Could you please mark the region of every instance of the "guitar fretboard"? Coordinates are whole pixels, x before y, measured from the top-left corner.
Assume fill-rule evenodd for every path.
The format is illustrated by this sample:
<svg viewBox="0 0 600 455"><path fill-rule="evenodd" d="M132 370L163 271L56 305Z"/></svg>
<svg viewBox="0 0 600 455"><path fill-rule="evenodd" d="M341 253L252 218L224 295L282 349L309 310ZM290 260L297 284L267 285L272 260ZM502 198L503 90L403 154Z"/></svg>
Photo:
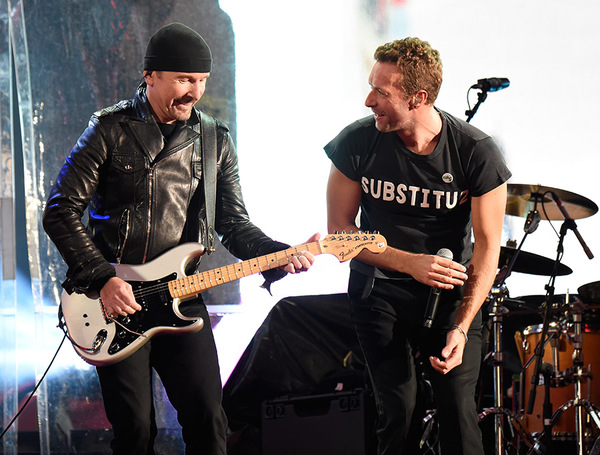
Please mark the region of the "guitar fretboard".
<svg viewBox="0 0 600 455"><path fill-rule="evenodd" d="M318 241L297 246L284 250L214 269L189 276L183 277L169 282L169 291L172 297L182 299L193 296L213 287L233 281L248 276L289 264L294 256L300 256L302 251L306 251L316 255L324 253L320 242Z"/></svg>

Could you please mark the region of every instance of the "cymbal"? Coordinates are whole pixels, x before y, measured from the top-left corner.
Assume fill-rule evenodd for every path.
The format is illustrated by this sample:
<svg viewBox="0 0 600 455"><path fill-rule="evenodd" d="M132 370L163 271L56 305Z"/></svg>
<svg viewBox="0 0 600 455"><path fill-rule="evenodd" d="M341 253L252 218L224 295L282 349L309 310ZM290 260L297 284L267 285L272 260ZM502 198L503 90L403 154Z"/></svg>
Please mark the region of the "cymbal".
<svg viewBox="0 0 600 455"><path fill-rule="evenodd" d="M531 295L521 296L514 298L508 298L503 301L503 306L509 311L502 316L524 316L541 315L545 309L544 305L547 295L539 295ZM557 294L552 300L552 304L549 309L550 313L556 313L564 311L563 307L567 300L566 294ZM573 298L573 296L569 296L569 298Z"/></svg>
<svg viewBox="0 0 600 455"><path fill-rule="evenodd" d="M506 214L511 215L525 217L535 207L538 211L542 219L553 220L564 220L563 215L553 200L551 193L556 194L561 201L564 207L572 219L579 219L588 217L594 214L598 211L598 206L592 201L584 197L574 193L554 188L537 185L519 184L510 184L509 182L506 209Z"/></svg>
<svg viewBox="0 0 600 455"><path fill-rule="evenodd" d="M587 301L600 302L600 281L596 281L583 285L578 288L578 294L583 300L587 302Z"/></svg>
<svg viewBox="0 0 600 455"><path fill-rule="evenodd" d="M545 257L532 253L521 250L512 268L511 272L518 272L536 275L551 276L554 268L554 261ZM516 251L516 248L502 246L501 249L499 263L499 268L501 268L508 265ZM561 263L559 263L557 271L557 276L562 276L572 274L572 269Z"/></svg>
<svg viewBox="0 0 600 455"><path fill-rule="evenodd" d="M513 300L518 301L523 309L532 308L536 308L540 309L546 301L548 296L543 294L537 294L533 295L518 296ZM555 306L559 306L564 305L570 301L572 301L576 296L572 294L554 294L551 303Z"/></svg>
<svg viewBox="0 0 600 455"><path fill-rule="evenodd" d="M503 306L508 309L510 313L525 314L539 314L540 311L538 305L531 302L527 300L518 298L508 298L503 301Z"/></svg>

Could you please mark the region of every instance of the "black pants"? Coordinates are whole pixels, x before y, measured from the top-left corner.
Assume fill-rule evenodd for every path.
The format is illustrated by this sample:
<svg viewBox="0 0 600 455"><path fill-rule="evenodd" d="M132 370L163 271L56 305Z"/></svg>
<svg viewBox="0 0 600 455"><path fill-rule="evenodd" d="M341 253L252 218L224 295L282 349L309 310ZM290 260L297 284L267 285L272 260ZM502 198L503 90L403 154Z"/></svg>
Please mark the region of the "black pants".
<svg viewBox="0 0 600 455"><path fill-rule="evenodd" d="M433 389L439 425L442 454L481 455L483 451L475 400L475 392L481 361L481 311L468 332L469 339L464 352L463 363L443 376L431 368L428 358L432 355L439 356L441 349L445 346L446 334L453 324L463 289L442 292L442 298L432 329L422 329L422 323L430 288L412 279L394 280L372 279L352 270L350 278L349 291L353 319L366 361L375 397L378 416L377 434L379 455L417 454L418 449L420 421L413 421L419 383L416 357L420 356Z"/></svg>
<svg viewBox="0 0 600 455"><path fill-rule="evenodd" d="M114 436L111 447L115 455L145 455L154 454L153 446L157 431L153 401L152 369L156 370L165 388L169 400L177 412L177 418L182 428L182 435L186 448L186 454L207 455L226 455L226 417L221 405L222 390L216 348L206 307L201 305L205 325L199 332L158 335L152 338L138 351L122 361L112 365L97 368L107 417L113 428Z"/></svg>

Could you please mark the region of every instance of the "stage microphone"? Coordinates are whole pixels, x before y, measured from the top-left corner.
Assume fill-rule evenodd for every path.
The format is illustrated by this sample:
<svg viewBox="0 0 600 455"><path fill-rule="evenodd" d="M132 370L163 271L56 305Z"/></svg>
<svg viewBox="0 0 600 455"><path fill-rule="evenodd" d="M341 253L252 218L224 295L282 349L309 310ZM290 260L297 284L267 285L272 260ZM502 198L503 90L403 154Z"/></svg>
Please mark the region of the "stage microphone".
<svg viewBox="0 0 600 455"><path fill-rule="evenodd" d="M425 318L423 323L423 327L427 328L431 328L434 319L436 315L441 292L441 289L433 287L432 286L429 296L425 313ZM437 253L438 256L444 257L451 260L453 259L453 252L446 248L441 248Z"/></svg>
<svg viewBox="0 0 600 455"><path fill-rule="evenodd" d="M470 88L475 89L480 89L485 92L492 92L500 90L509 87L510 83L509 78L487 78L485 79L479 79L476 84L475 84Z"/></svg>

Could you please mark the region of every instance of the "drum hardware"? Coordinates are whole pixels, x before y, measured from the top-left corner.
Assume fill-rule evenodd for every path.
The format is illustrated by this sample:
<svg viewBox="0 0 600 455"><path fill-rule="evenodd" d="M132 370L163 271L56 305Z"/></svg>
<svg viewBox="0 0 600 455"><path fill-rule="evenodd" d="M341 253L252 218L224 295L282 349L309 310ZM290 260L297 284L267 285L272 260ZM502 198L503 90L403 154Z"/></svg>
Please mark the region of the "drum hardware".
<svg viewBox="0 0 600 455"><path fill-rule="evenodd" d="M573 311L573 325L574 329L573 344L573 371L572 378L574 385L575 398L567 403L556 411L561 413L553 417L553 421L558 420L564 411L570 406L575 406L575 421L577 441L577 455L584 455L585 441L584 416L585 411L592 418L597 428L600 428L600 416L598 408L593 405L589 400L590 396L592 375L590 369L584 368L583 357L583 349L582 316L583 312L581 308L582 305L580 301L577 309ZM586 379L588 386L588 399L582 399L582 380Z"/></svg>
<svg viewBox="0 0 600 455"><path fill-rule="evenodd" d="M505 455L507 441L513 441L516 435L528 448L528 454L544 453L543 448L525 429L515 413L503 406L503 370L504 360L502 344L502 323L503 317L508 311L502 304L508 293L501 277L497 286L493 287L488 297L490 301L488 312L492 322L493 346L493 351L487 355L484 361L491 359L493 367L493 383L494 407L486 408L479 414L479 421L490 415L494 416L495 454ZM510 438L505 432L504 423L505 418L509 424ZM504 278L509 275L503 274Z"/></svg>
<svg viewBox="0 0 600 455"><path fill-rule="evenodd" d="M524 367L524 370L534 361L534 369L531 378L531 385L526 410L526 414L531 415L534 407L537 389L539 383L540 375L544 375L544 383L545 389L543 409L543 431L539 437L544 439L548 454L552 454L552 404L550 400L550 378L552 370L547 368L543 361L544 352L544 348L551 338L552 334L548 337L548 331L550 324L550 309L554 294L554 285L556 274L550 276L550 283L546 286L547 292L547 297L544 306L544 313L542 327L541 337L535 348L534 355ZM556 262L558 265L562 249L562 244L559 248L559 255ZM561 236L561 244L564 236Z"/></svg>
<svg viewBox="0 0 600 455"><path fill-rule="evenodd" d="M546 220L559 219L564 219L560 231L556 257L548 285L546 285L547 297L544 306L544 312L541 337L535 349L534 360L534 369L531 379L531 387L526 410L526 414L532 414L536 396L536 390L539 383L540 374L548 375L547 369L542 367L542 361L549 325L550 307L554 297L555 282L563 252L564 239L569 229L573 231L583 248L587 256L591 259L593 255L578 231L574 220L569 213L570 208L578 219L597 213L598 207L593 202L575 194L552 188L547 188L539 186L515 185L509 185L507 201L507 213L522 216L533 201L533 207L530 208L525 225L526 236L530 231L530 227L537 228L538 204L541 205L542 212ZM544 430L542 434L547 444L548 451L552 451L552 415L549 389L550 385L549 380L545 380L545 400L543 408ZM545 204L552 201L554 204Z"/></svg>
<svg viewBox="0 0 600 455"><path fill-rule="evenodd" d="M542 369L544 373L545 380L545 384L547 383L552 387L562 387L571 384L573 375L570 367L563 371L560 370L560 365L559 350L561 342L561 335L565 333L568 337L567 329L564 328L567 323L567 319L563 319L557 322L551 322L549 325L549 333L543 343L542 350L550 343L552 358L552 363L542 362ZM527 369L535 359L533 355L528 361L524 363L523 370ZM528 341L523 341L523 352L529 351L530 347Z"/></svg>
<svg viewBox="0 0 600 455"><path fill-rule="evenodd" d="M514 414L503 406L503 369L504 361L502 345L502 324L503 314L507 312L506 308L502 305L508 294L505 282L513 270L518 259L527 236L535 231L539 225L540 217L535 207L528 214L524 227L525 235L516 249L516 241L508 241L510 250L503 250L505 254L504 258L505 264L498 263L500 270L496 277L494 284L488 296L489 301L488 312L492 322L493 350L486 358L491 356L493 367L493 382L494 406L483 410L479 418L484 418L488 415L494 415L495 455L504 455L505 451L507 438L504 429L504 418L506 417L511 425L517 432L522 441L529 447L530 453L537 453L541 448L523 428L521 423ZM515 436L511 428L511 439Z"/></svg>
<svg viewBox="0 0 600 455"><path fill-rule="evenodd" d="M589 200L573 193L538 185L521 185L509 184L506 211L507 215L526 216L524 229L525 234L518 248L501 248L501 258L506 264L502 265L489 298L490 302L489 311L493 325L494 349L492 356L494 363L494 408L483 411L485 415L495 414L495 432L496 454L504 454L502 418L507 414L516 430L515 422L521 423L512 413L505 413L502 404L502 372L503 364L501 338L502 332L502 318L508 311L500 305L504 298L504 282L513 270L529 272L533 269L540 274L551 276L546 289L547 293L543 306L543 318L541 338L536 346L534 356L529 360L528 365L535 361L531 384L527 413L531 414L534 406L536 390L540 375L544 376L545 393L543 411L544 430L538 439L534 439L529 432L523 431L518 434L528 446L530 453L542 452L550 455L552 450L552 404L550 398L550 386L567 385L569 373L566 369L563 373L559 368L558 357L553 355L553 365L542 362L545 345L553 343L553 354L558 351L558 343L561 337L548 337L550 314L553 310L555 282L557 276L573 272L561 264L564 238L569 229L573 230L588 257L593 258L591 252L583 240L569 211L578 219L593 215L599 210L596 204ZM545 220L564 220L560 232L556 260L547 264L543 272L539 271L539 262L523 270L516 270L515 265L527 236L535 231L543 214ZM581 376L573 380L580 384ZM547 443L545 448L541 443L542 438Z"/></svg>
<svg viewBox="0 0 600 455"><path fill-rule="evenodd" d="M557 375L558 359L554 354L558 350L560 339L555 336L557 332L548 333L549 325L542 329L542 336L535 348L535 353L523 366L524 372L536 360L536 368L531 383L535 385L530 389L526 413L532 415L536 396L537 387L539 383L540 376L543 376L544 398L542 409L543 423L543 431L536 440L541 445L543 440L544 453L549 455L552 454L552 421L553 411L550 392L550 388L555 384L555 379ZM549 342L552 348L553 358L552 364L538 360L542 359L545 347Z"/></svg>
<svg viewBox="0 0 600 455"><path fill-rule="evenodd" d="M550 345L552 349L548 362L542 362L541 370L543 375L546 395L543 404L536 402L537 409L531 419L523 421L525 428L534 436L536 441L544 442L546 446L551 447L550 441L572 441L577 443L577 453L583 455L586 447L590 446L595 435L590 425L594 424L597 430L600 430L600 410L592 403L593 399L600 400L600 389L592 387L592 362L588 361L588 366L584 367L583 354L584 350L592 355L591 360L595 360L600 339L600 333L592 326L583 323L583 313L590 308L585 307L576 296L574 305L569 305L567 310L561 309L563 316L561 321L549 323L548 335L544 343L544 347ZM518 331L514 338L522 348L520 352L523 365L523 377L527 378L527 370L535 358L526 355L534 345L539 345L536 339L540 332L541 325L527 327L523 332L524 338ZM551 399L561 405L552 413ZM567 361L572 361L571 366L565 369L561 369ZM571 407L573 412L568 416L564 413Z"/></svg>

